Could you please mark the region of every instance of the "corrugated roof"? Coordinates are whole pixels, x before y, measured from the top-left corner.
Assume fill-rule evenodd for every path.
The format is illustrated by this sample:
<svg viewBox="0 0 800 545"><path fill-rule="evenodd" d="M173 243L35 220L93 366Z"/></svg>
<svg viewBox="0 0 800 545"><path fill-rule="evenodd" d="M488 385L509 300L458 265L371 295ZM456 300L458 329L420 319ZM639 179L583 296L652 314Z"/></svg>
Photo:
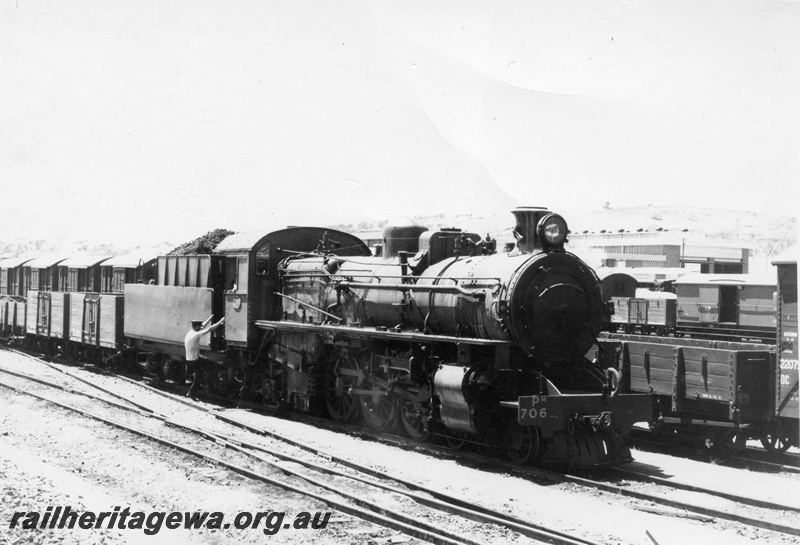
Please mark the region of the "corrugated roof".
<svg viewBox="0 0 800 545"><path fill-rule="evenodd" d="M771 262L773 265L786 264L796 264L798 256L798 246L793 246L785 250L777 255ZM0 267L2 264L0 262Z"/></svg>
<svg viewBox="0 0 800 545"><path fill-rule="evenodd" d="M50 255L48 256L41 256L34 259L25 264L25 267L36 268L48 268L58 264L68 258L67 256L56 256Z"/></svg>
<svg viewBox="0 0 800 545"><path fill-rule="evenodd" d="M0 261L0 269L7 269L19 267L19 266L24 264L33 259L32 257L13 257Z"/></svg>
<svg viewBox="0 0 800 545"><path fill-rule="evenodd" d="M142 264L157 258L158 254L127 254L125 255L113 257L103 262L101 266L111 266L121 268L135 268Z"/></svg>
<svg viewBox="0 0 800 545"><path fill-rule="evenodd" d="M81 255L68 258L60 263L59 266L65 266L69 268L74 268L79 269L92 267L111 258L108 256L89 256Z"/></svg>
<svg viewBox="0 0 800 545"><path fill-rule="evenodd" d="M662 282L668 280L674 280L689 273L688 269L669 267L634 267L626 268L614 267L606 268L602 267L595 270L601 280L612 274L625 274L631 276L641 283L647 283Z"/></svg>
<svg viewBox="0 0 800 545"><path fill-rule="evenodd" d="M700 284L705 285L765 285L774 286L778 283L776 275L768 274L713 274L691 273L683 276L674 282L678 285Z"/></svg>

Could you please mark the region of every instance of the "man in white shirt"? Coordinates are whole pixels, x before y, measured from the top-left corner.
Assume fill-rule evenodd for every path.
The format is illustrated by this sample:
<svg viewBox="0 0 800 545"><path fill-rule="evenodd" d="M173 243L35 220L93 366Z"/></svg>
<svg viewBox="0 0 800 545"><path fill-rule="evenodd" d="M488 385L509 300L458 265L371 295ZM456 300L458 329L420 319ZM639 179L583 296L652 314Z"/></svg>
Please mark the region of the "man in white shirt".
<svg viewBox="0 0 800 545"><path fill-rule="evenodd" d="M196 392L205 370L209 369L213 369L214 363L209 359L200 355L200 341L202 336L211 332L224 323L225 317L221 318L217 323L210 325L213 315L204 321L194 320L191 321L192 329L187 332L184 343L185 345L185 356L187 367L187 375L193 371L193 381L186 396L196 400Z"/></svg>

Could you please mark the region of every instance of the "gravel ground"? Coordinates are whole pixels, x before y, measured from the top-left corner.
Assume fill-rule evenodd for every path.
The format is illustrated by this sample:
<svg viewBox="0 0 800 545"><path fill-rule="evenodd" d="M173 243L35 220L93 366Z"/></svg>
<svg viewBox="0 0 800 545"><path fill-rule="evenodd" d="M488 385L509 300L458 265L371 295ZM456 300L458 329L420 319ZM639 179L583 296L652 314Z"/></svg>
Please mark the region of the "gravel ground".
<svg viewBox="0 0 800 545"><path fill-rule="evenodd" d="M241 511L285 511L289 520L300 511L329 511L323 503L249 480L208 463L38 401L0 388L0 484L3 493L0 508L0 543L184 543L406 543L419 541L333 511L326 530L282 530L268 537L259 530L162 530L151 537L138 530L24 530L7 528L14 511L45 510L47 506L70 505L73 511L112 511L116 505L142 511L222 511L228 521ZM634 502L601 492L589 492L576 486L537 483L500 472L463 465L453 460L407 451L294 422L237 411L229 411L238 418L317 445L321 449L372 466L396 471L406 478L464 498L474 498L484 504L528 520L606 544L684 544L797 543L794 538L763 531L742 528L719 521L708 522L642 512ZM714 476L716 471L730 469L671 459L668 472L684 481L696 478L708 482L731 478L730 474ZM760 491L796 487L796 480L769 475L750 475L741 482L752 480ZM35 363L15 354L0 351L0 365L34 373ZM500 529L486 534L487 543L507 543L510 537ZM651 466L661 463L650 454L644 462Z"/></svg>
<svg viewBox="0 0 800 545"><path fill-rule="evenodd" d="M577 485L567 484L537 483L485 467L471 467L451 459L441 459L365 440L358 439L282 419L242 413L235 417L314 444L319 448L335 455L344 456L371 467L390 468L409 480L420 482L458 497L474 498L483 504L533 522L553 527L600 543L621 544L678 544L800 543L797 538L757 529L745 528L720 520L706 522L684 518L678 511L599 491L589 491ZM662 475L686 482L698 482L705 485L726 484L725 488L736 493L797 504L796 493L798 480L793 476L771 475L744 471L650 453L633 453L646 459L641 465L657 466L663 462L668 472ZM657 515L640 510L653 508L676 516Z"/></svg>
<svg viewBox="0 0 800 545"><path fill-rule="evenodd" d="M301 512L331 511L324 503L251 481L219 467L90 420L0 388L0 475L2 479L3 501L0 513L2 536L8 543L184 543L262 543L267 539L272 543L387 543L398 534L334 512L325 530L282 529L275 535L265 536L261 529L171 530L164 527L154 536L145 535L143 530L72 529L36 530L8 529L12 514L19 511L45 511L48 506L70 506L73 511L112 511L117 506L147 513L155 511L220 511L229 522L240 512L275 511L287 512L286 521Z"/></svg>

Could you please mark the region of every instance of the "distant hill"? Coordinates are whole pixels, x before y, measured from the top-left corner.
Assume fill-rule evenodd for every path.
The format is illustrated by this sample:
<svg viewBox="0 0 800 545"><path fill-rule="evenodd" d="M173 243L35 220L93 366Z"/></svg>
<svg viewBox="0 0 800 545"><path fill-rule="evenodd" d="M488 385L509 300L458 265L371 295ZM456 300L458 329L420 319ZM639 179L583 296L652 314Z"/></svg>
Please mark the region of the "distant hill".
<svg viewBox="0 0 800 545"><path fill-rule="evenodd" d="M744 242L767 238L776 241L796 242L797 233L797 222L795 217L769 214L695 207L651 206L647 207L606 208L588 211L574 211L566 214L571 230L575 232L607 230L616 231L623 229L627 231L654 230L684 231L694 234L705 235L710 238L740 242Z"/></svg>
<svg viewBox="0 0 800 545"><path fill-rule="evenodd" d="M739 243L752 248L754 260L764 261L790 246L797 244L797 218L791 216L694 207L656 206L614 208L607 204L606 207L592 210L554 210L565 217L572 233L597 232L604 230L608 232L647 230L685 233L686 237L701 238L706 237L714 241ZM514 225L514 218L510 211L485 215L471 214L439 214L427 216L414 216L413 219L431 228L456 227L476 232L482 235L489 234L500 241L513 241L511 230ZM363 222L357 225L341 225L337 228L357 233L379 231L384 222Z"/></svg>
<svg viewBox="0 0 800 545"><path fill-rule="evenodd" d="M790 216L694 207L650 206L642 207L603 208L592 210L552 210L565 216L572 233L608 231L666 230L671 231L684 231L717 239L736 241L747 241L766 238L777 241L795 242L797 237L797 219ZM486 215L476 214L455 214L417 215L412 218L430 227L459 227L472 230L486 231L495 236L509 231L515 222L510 210ZM349 231L368 231L380 229L387 221L383 221L330 226Z"/></svg>

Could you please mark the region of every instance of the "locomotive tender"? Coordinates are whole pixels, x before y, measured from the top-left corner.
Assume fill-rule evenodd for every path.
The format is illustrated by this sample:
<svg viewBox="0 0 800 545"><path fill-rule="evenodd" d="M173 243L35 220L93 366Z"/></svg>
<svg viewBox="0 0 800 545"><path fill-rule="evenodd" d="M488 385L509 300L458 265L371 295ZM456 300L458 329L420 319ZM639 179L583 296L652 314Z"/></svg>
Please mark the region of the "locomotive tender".
<svg viewBox="0 0 800 545"><path fill-rule="evenodd" d="M631 460L626 442L633 423L651 420L650 395L626 393L616 371L604 369L584 357L599 333L605 311L596 274L578 258L564 250L568 229L562 217L539 208L515 209L517 245L510 254L494 254L492 241L453 228L433 231L412 222L386 226L380 254L374 256L359 238L339 231L310 227L291 227L257 235L241 234L225 238L212 255L160 256L153 284L126 283L124 294L124 353L134 352L145 358L148 370L183 381L183 340L191 320L226 317L225 325L203 339L201 350L217 364L209 385L220 391L255 395L268 405L329 416L339 422L359 422L376 431L396 425L418 441L442 434L454 446L470 442L505 450L514 462L560 463L575 466L596 466Z"/></svg>

